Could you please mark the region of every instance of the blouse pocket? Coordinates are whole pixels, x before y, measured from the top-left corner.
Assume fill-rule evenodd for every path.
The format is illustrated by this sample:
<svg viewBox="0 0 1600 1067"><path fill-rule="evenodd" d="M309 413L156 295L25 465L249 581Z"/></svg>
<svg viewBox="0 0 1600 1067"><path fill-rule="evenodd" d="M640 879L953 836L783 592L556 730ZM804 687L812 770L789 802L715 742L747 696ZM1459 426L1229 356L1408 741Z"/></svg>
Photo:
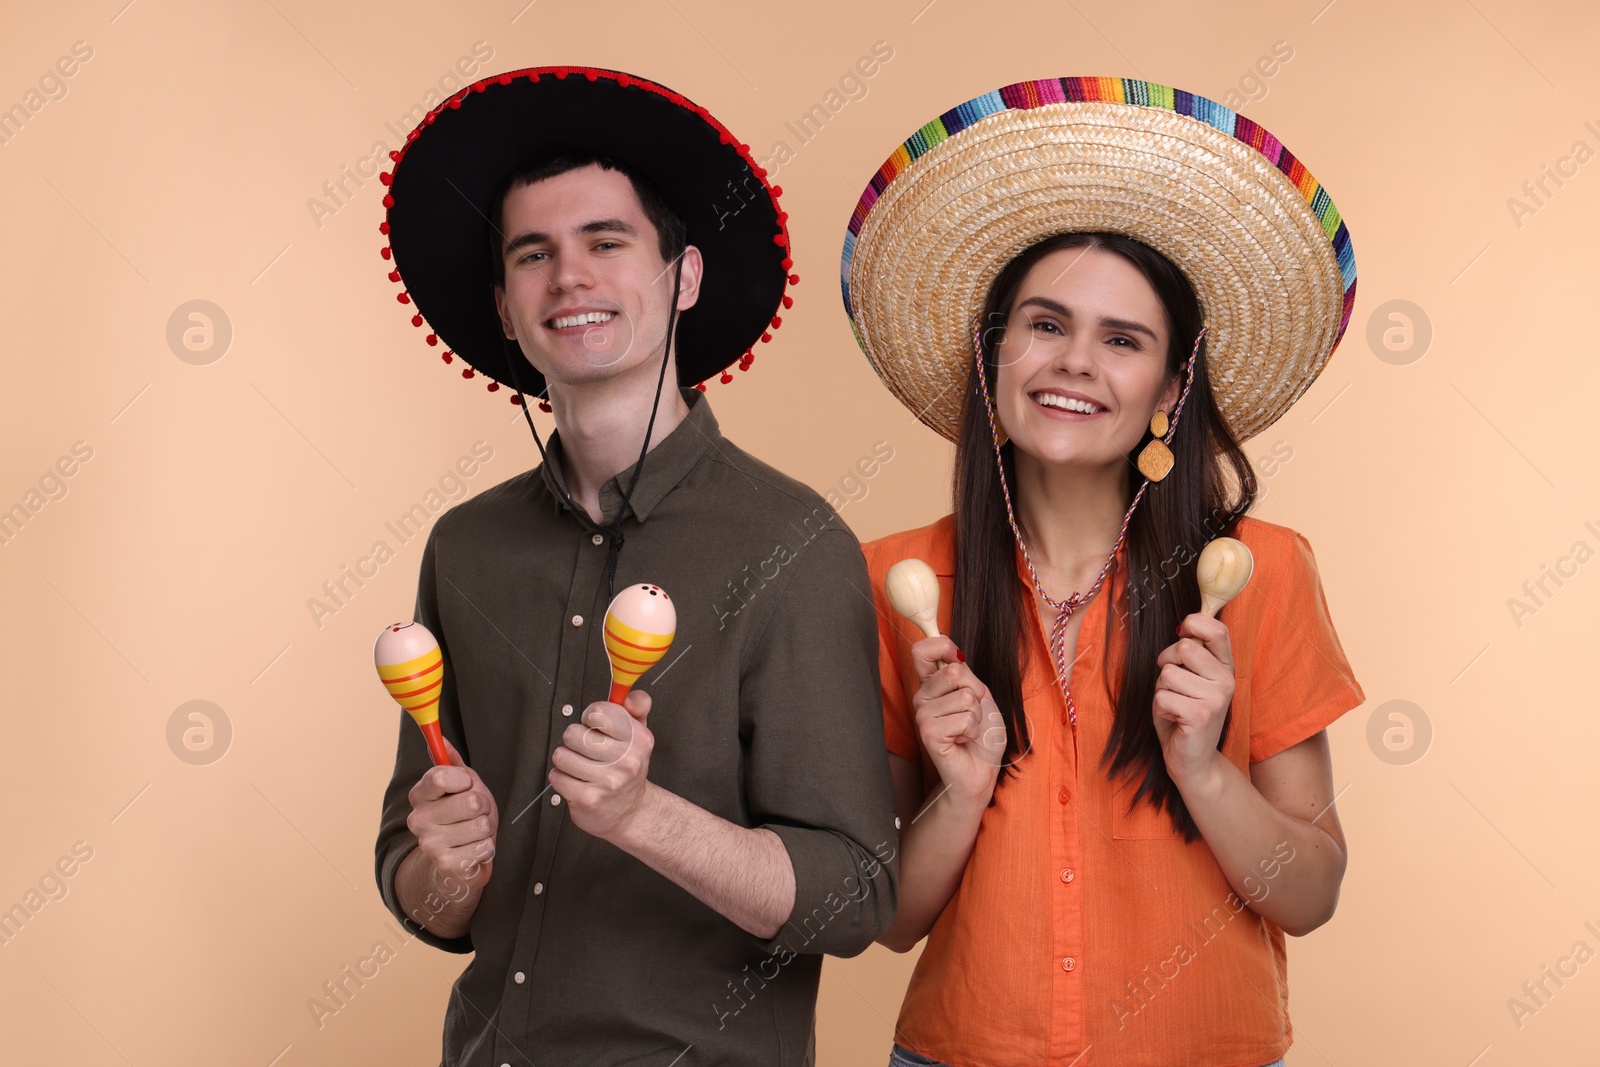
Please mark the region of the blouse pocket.
<svg viewBox="0 0 1600 1067"><path fill-rule="evenodd" d="M1130 840L1183 839L1169 812L1156 809L1148 799L1141 798L1129 812L1128 805L1138 787L1138 782L1120 781L1112 799L1111 833L1113 838ZM1248 677L1237 677L1235 685L1227 736L1220 747L1224 756L1247 773L1250 738L1249 681Z"/></svg>
<svg viewBox="0 0 1600 1067"><path fill-rule="evenodd" d="M1181 839L1181 835L1174 825L1168 812L1156 809L1148 799L1141 797L1129 812L1128 806L1138 787L1138 783L1123 781L1111 799L1113 807L1111 822L1113 839L1126 840Z"/></svg>

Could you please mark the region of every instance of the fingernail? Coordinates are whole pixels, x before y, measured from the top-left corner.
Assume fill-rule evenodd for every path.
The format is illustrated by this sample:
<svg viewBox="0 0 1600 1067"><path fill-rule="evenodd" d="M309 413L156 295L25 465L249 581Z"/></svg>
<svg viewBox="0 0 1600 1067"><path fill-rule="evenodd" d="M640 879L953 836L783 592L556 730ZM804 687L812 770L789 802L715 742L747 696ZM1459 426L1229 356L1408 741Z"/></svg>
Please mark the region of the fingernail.
<svg viewBox="0 0 1600 1067"><path fill-rule="evenodd" d="M961 650L958 647L956 650L956 654L958 662L965 663L965 657Z"/></svg>

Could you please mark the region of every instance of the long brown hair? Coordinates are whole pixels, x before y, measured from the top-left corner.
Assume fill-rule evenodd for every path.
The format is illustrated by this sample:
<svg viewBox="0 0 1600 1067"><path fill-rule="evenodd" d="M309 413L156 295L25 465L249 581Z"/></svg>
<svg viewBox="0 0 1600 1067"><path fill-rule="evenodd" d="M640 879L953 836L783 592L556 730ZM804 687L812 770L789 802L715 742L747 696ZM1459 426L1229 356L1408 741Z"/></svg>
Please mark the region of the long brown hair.
<svg viewBox="0 0 1600 1067"><path fill-rule="evenodd" d="M1113 625L1129 627L1121 681L1113 685L1109 655L1101 657L1106 684L1115 705L1114 721L1100 763L1111 780L1123 777L1140 782L1131 803L1146 801L1169 816L1186 841L1197 840L1199 832L1166 768L1152 717L1158 654L1171 643L1180 620L1201 607L1194 561L1207 541L1230 533L1254 504L1257 485L1251 464L1221 418L1211 391L1202 339L1190 389L1170 445L1176 462L1164 481L1151 484L1129 523L1126 542L1128 567L1121 596L1106 613L1105 648L1110 650ZM951 634L975 674L987 684L1007 724L1007 748L999 775L1000 784L1032 748L1021 696L1027 612L1022 597L1033 594L1016 576L1014 538L1007 519L988 420L974 365L970 371L957 446L954 477L955 571ZM1012 259L992 283L983 308L982 348L989 382L997 381L996 348L1023 280L1037 262L1053 252L1076 247L1097 248L1120 256L1142 272L1165 309L1169 335L1166 358L1167 378L1179 375L1202 324L1201 309L1191 283L1171 261L1142 242L1119 234L1076 232L1041 240ZM1008 485L1017 486L1012 442L1001 447ZM1128 458L1130 465L1150 437L1148 430ZM1230 493L1224 468L1230 468L1237 487ZM1115 569L1101 589L1114 589ZM1230 712L1218 748L1228 735Z"/></svg>

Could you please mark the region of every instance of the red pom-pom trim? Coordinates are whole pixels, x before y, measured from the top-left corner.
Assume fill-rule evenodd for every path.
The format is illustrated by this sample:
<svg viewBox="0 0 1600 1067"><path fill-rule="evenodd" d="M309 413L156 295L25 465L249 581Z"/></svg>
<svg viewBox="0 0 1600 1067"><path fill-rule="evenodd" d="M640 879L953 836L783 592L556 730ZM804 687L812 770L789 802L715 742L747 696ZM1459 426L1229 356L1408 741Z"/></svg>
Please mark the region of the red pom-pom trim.
<svg viewBox="0 0 1600 1067"><path fill-rule="evenodd" d="M698 391L705 392L707 391L706 386L703 381L694 386Z"/></svg>
<svg viewBox="0 0 1600 1067"><path fill-rule="evenodd" d="M491 381L487 387L487 391L491 392L498 391L501 385L497 382Z"/></svg>
<svg viewBox="0 0 1600 1067"><path fill-rule="evenodd" d="M423 317L419 314L412 316L411 322L414 327L421 327L423 324Z"/></svg>
<svg viewBox="0 0 1600 1067"><path fill-rule="evenodd" d="M782 306L786 309L792 308L793 304L793 298L788 295L784 295L781 300Z"/></svg>
<svg viewBox="0 0 1600 1067"><path fill-rule="evenodd" d="M793 265L791 258L786 256L780 263L780 268L786 271L791 269Z"/></svg>
<svg viewBox="0 0 1600 1067"><path fill-rule="evenodd" d="M550 404L546 401L541 400L538 405L539 409L544 412L549 413L553 410Z"/></svg>
<svg viewBox="0 0 1600 1067"><path fill-rule="evenodd" d="M400 304L409 304L411 301L407 292L402 291L401 293L397 294L397 299Z"/></svg>
<svg viewBox="0 0 1600 1067"><path fill-rule="evenodd" d="M722 384L727 384L732 382L732 375L725 369L721 374L719 379Z"/></svg>
<svg viewBox="0 0 1600 1067"><path fill-rule="evenodd" d="M453 353L448 350L441 354L442 361L447 364L453 362Z"/></svg>
<svg viewBox="0 0 1600 1067"><path fill-rule="evenodd" d="M390 225L386 220L380 223L378 230L382 234L387 235L390 231Z"/></svg>
<svg viewBox="0 0 1600 1067"><path fill-rule="evenodd" d="M798 285L800 281L800 277L795 274L790 274L787 280L789 285L793 286Z"/></svg>
<svg viewBox="0 0 1600 1067"><path fill-rule="evenodd" d="M781 328L782 320L780 316L775 315L770 322L773 329Z"/></svg>
<svg viewBox="0 0 1600 1067"><path fill-rule="evenodd" d="M425 342L430 346L437 346L439 340L437 334L433 333L429 333L425 338Z"/></svg>
<svg viewBox="0 0 1600 1067"><path fill-rule="evenodd" d="M392 249L387 246L380 249L380 255L386 260L392 259Z"/></svg>
<svg viewBox="0 0 1600 1067"><path fill-rule="evenodd" d="M462 369L462 377L465 379L470 379L474 377L475 373L471 367Z"/></svg>
<svg viewBox="0 0 1600 1067"><path fill-rule="evenodd" d="M769 332L765 332L761 335L760 340L763 344L771 341L771 336Z"/></svg>

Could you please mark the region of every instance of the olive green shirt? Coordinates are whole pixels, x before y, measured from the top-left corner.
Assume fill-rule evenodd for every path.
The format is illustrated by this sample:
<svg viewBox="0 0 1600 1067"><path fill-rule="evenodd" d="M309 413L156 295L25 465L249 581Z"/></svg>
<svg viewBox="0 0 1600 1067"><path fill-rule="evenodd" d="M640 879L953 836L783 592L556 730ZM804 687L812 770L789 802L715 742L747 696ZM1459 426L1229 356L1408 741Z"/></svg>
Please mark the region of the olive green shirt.
<svg viewBox="0 0 1600 1067"><path fill-rule="evenodd" d="M723 439L704 394L684 389L689 415L648 453L623 530L615 588L648 581L664 588L677 606L677 631L670 651L637 683L652 695L650 781L741 827L764 827L779 836L795 869L796 901L784 929L768 942L751 935L633 856L575 827L547 781L552 751L589 703L606 698L611 677L602 639L609 548L568 511L554 487L561 449L553 434L546 464L501 483L439 516L423 552L415 617L436 635L444 655L440 727L494 796L500 817L492 871L464 938L441 939L401 912L393 890L396 868L417 842L406 826L409 790L431 764L421 732L399 712L397 756L376 842L376 876L385 905L422 941L474 957L454 984L445 1017L442 1062L447 1065L811 1065L814 1061L814 1013L823 952L847 957L862 952L889 923L896 907L897 828L881 718L875 610L858 540L819 495ZM609 525L633 476L631 467L604 485L599 500Z"/></svg>

